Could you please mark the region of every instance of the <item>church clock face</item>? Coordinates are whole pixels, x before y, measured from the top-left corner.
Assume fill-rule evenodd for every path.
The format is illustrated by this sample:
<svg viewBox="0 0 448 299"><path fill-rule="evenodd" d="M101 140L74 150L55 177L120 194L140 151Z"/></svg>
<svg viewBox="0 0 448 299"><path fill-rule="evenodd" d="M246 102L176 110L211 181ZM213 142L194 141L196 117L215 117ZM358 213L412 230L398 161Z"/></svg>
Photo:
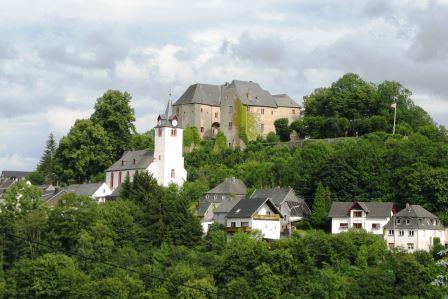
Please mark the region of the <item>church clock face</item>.
<svg viewBox="0 0 448 299"><path fill-rule="evenodd" d="M178 120L174 119L172 120L172 124L174 127L177 126L177 121Z"/></svg>

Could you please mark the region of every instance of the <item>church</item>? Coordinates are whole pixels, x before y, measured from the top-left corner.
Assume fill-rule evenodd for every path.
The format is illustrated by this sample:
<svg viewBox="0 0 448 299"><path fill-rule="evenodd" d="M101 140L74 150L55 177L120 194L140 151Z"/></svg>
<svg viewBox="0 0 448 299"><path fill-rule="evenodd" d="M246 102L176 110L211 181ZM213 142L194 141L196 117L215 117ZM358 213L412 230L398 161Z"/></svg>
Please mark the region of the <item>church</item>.
<svg viewBox="0 0 448 299"><path fill-rule="evenodd" d="M110 167L106 171L106 185L113 191L121 188L121 184L129 177L131 181L134 175L138 171L146 171L151 174L161 186L167 186L171 184L182 186L187 177L187 173L184 167L183 146L183 130L178 124L178 118L173 112L171 100L169 99L165 113L158 116L157 123L155 127L155 146L154 151L145 150L129 151L124 152L123 156Z"/></svg>

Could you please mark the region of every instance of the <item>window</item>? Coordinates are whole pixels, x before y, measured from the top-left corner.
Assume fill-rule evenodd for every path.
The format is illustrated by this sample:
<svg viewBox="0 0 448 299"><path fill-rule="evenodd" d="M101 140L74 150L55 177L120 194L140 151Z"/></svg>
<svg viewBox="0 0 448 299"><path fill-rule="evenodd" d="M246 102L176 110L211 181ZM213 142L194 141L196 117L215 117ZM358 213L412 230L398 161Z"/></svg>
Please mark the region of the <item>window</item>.
<svg viewBox="0 0 448 299"><path fill-rule="evenodd" d="M176 109L176 114L179 115L180 113L179 112L179 108Z"/></svg>
<svg viewBox="0 0 448 299"><path fill-rule="evenodd" d="M171 178L174 179L175 177L175 171L173 168L171 171Z"/></svg>
<svg viewBox="0 0 448 299"><path fill-rule="evenodd" d="M110 188L113 189L114 185L114 174L115 173L111 172L110 179Z"/></svg>
<svg viewBox="0 0 448 299"><path fill-rule="evenodd" d="M218 119L218 113L216 111L214 115L216 119L217 117Z"/></svg>
<svg viewBox="0 0 448 299"><path fill-rule="evenodd" d="M120 171L118 175L118 184L119 186L122 182L122 172Z"/></svg>
<svg viewBox="0 0 448 299"><path fill-rule="evenodd" d="M406 225L409 225L410 223L410 219L406 219Z"/></svg>
<svg viewBox="0 0 448 299"><path fill-rule="evenodd" d="M207 199L209 199L209 195L208 194L204 197Z"/></svg>
<svg viewBox="0 0 448 299"><path fill-rule="evenodd" d="M408 231L408 235L409 237L413 237L414 236L414 232L415 231L412 230Z"/></svg>
<svg viewBox="0 0 448 299"><path fill-rule="evenodd" d="M171 132L171 136L177 136L177 129L172 129Z"/></svg>
<svg viewBox="0 0 448 299"><path fill-rule="evenodd" d="M402 237L400 236L404 236L404 231L402 230L399 231L399 236Z"/></svg>
<svg viewBox="0 0 448 299"><path fill-rule="evenodd" d="M200 109L201 113L203 112L203 108Z"/></svg>
<svg viewBox="0 0 448 299"><path fill-rule="evenodd" d="M260 112L263 116L264 114L264 109L261 109Z"/></svg>
<svg viewBox="0 0 448 299"><path fill-rule="evenodd" d="M161 137L162 135L162 128L158 128L158 136Z"/></svg>
<svg viewBox="0 0 448 299"><path fill-rule="evenodd" d="M397 225L401 224L401 219L397 219L396 222Z"/></svg>
<svg viewBox="0 0 448 299"><path fill-rule="evenodd" d="M275 114L274 113L273 109L271 112L271 115Z"/></svg>
<svg viewBox="0 0 448 299"><path fill-rule="evenodd" d="M161 155L160 156L159 154L158 159L161 160Z"/></svg>
<svg viewBox="0 0 448 299"><path fill-rule="evenodd" d="M128 170L126 174L126 179L130 179L130 174Z"/></svg>
<svg viewBox="0 0 448 299"><path fill-rule="evenodd" d="M233 123L231 122L230 121L228 125L230 130L231 128L232 130Z"/></svg>
<svg viewBox="0 0 448 299"><path fill-rule="evenodd" d="M247 112L250 112L250 106L247 106L246 108Z"/></svg>
<svg viewBox="0 0 448 299"><path fill-rule="evenodd" d="M121 160L121 165L124 166L124 160Z"/></svg>
<svg viewBox="0 0 448 299"><path fill-rule="evenodd" d="M264 131L264 124L260 124L261 133L262 132Z"/></svg>
<svg viewBox="0 0 448 299"><path fill-rule="evenodd" d="M295 112L295 109L292 109L292 113L294 116Z"/></svg>
<svg viewBox="0 0 448 299"><path fill-rule="evenodd" d="M133 163L135 166L136 162L136 159L133 159Z"/></svg>
<svg viewBox="0 0 448 299"><path fill-rule="evenodd" d="M373 223L372 226L372 230L379 230L380 228L380 224L378 223Z"/></svg>
<svg viewBox="0 0 448 299"><path fill-rule="evenodd" d="M394 247L394 243L388 243L388 245L389 249L393 249Z"/></svg>
<svg viewBox="0 0 448 299"><path fill-rule="evenodd" d="M394 236L394 230L392 229L391 228L388 232L389 236Z"/></svg>
<svg viewBox="0 0 448 299"><path fill-rule="evenodd" d="M271 215L271 212L270 211L266 211L266 215Z"/></svg>
<svg viewBox="0 0 448 299"><path fill-rule="evenodd" d="M229 113L233 113L233 106L229 106Z"/></svg>
<svg viewBox="0 0 448 299"><path fill-rule="evenodd" d="M241 222L241 227L248 227L249 226L249 222Z"/></svg>
<svg viewBox="0 0 448 299"><path fill-rule="evenodd" d="M231 227L236 227L236 222L231 222Z"/></svg>
<svg viewBox="0 0 448 299"><path fill-rule="evenodd" d="M353 226L355 229L362 229L362 223L354 223Z"/></svg>
<svg viewBox="0 0 448 299"><path fill-rule="evenodd" d="M362 211L354 211L353 213L353 217L359 218L362 217Z"/></svg>
<svg viewBox="0 0 448 299"><path fill-rule="evenodd" d="M347 230L348 228L348 223L340 223L339 229L342 230Z"/></svg>
<svg viewBox="0 0 448 299"><path fill-rule="evenodd" d="M200 130L201 133L205 132L204 131L204 127L201 127Z"/></svg>
<svg viewBox="0 0 448 299"><path fill-rule="evenodd" d="M407 249L410 250L414 250L414 243L407 243Z"/></svg>

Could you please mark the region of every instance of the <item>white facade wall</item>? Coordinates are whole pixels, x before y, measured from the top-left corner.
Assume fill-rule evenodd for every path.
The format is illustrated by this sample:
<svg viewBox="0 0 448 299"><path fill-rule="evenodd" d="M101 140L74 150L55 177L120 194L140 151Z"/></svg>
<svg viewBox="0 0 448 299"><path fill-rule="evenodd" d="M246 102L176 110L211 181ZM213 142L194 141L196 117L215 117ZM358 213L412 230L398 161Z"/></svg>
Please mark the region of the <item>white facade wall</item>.
<svg viewBox="0 0 448 299"><path fill-rule="evenodd" d="M270 239L280 239L281 226L280 221L272 220L259 220L254 219L253 221L252 219L252 229L255 230L260 230L262 234L263 238Z"/></svg>
<svg viewBox="0 0 448 299"><path fill-rule="evenodd" d="M396 247L400 247L405 250L409 252L413 252L419 250L430 251L433 245L434 238L438 237L443 245L445 238L445 234L444 230L437 230L415 229L398 229L392 230L393 234L389 232L391 230L385 229L384 232L384 238L386 241L389 248ZM410 235L409 230L414 232L413 236ZM400 231L403 231L403 236L400 236ZM409 245L412 244L412 246Z"/></svg>
<svg viewBox="0 0 448 299"><path fill-rule="evenodd" d="M107 186L111 189L111 191L115 190L116 188L126 180L127 175L129 175L131 182L133 179L133 177L136 171L137 170L122 170L122 171L112 171L106 172L106 182ZM113 175L113 185L111 184L112 178ZM121 172L121 181L119 181L120 177L120 172Z"/></svg>
<svg viewBox="0 0 448 299"><path fill-rule="evenodd" d="M155 128L155 141L154 162L150 164L148 171L152 173L160 185L167 186L172 183L182 186L188 177L184 165L184 159L182 154L183 150L183 129L179 128L164 127L160 128ZM171 131L176 129L176 135L172 136ZM174 170L174 177L172 177L172 170ZM159 136L159 129L161 132L161 136Z"/></svg>
<svg viewBox="0 0 448 299"><path fill-rule="evenodd" d="M355 228L355 224L361 224L362 228L368 232L379 235L383 235L383 228L389 221L391 217L378 218L374 218L366 217L366 214L363 210L362 217L354 217L354 210L351 210L350 217L340 218L332 218L332 234L335 234L346 231L349 229ZM341 229L341 223L347 223L347 229ZM373 229L373 224L379 224L379 229Z"/></svg>
<svg viewBox="0 0 448 299"><path fill-rule="evenodd" d="M209 230L209 228L213 223L213 221L203 221L202 223L201 221L202 230L204 234L207 234Z"/></svg>
<svg viewBox="0 0 448 299"><path fill-rule="evenodd" d="M98 203L104 203L105 201L105 197L111 194L112 192L112 191L108 186L106 183L103 183L93 195L92 197L97 200Z"/></svg>

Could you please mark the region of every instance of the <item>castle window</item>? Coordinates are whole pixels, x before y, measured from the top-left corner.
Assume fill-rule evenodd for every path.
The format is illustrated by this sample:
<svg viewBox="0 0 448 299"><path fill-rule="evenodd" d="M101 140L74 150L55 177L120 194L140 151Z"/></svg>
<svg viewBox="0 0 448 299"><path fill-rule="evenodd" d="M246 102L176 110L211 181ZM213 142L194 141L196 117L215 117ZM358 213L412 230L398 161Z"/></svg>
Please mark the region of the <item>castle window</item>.
<svg viewBox="0 0 448 299"><path fill-rule="evenodd" d="M264 130L264 124L260 124L261 132L265 131Z"/></svg>
<svg viewBox="0 0 448 299"><path fill-rule="evenodd" d="M162 129L160 128L158 128L158 136L161 137L162 135Z"/></svg>
<svg viewBox="0 0 448 299"><path fill-rule="evenodd" d="M271 112L271 115L275 114L274 113L273 109Z"/></svg>
<svg viewBox="0 0 448 299"><path fill-rule="evenodd" d="M161 155L160 156L159 154L158 159L161 160Z"/></svg>
<svg viewBox="0 0 448 299"><path fill-rule="evenodd" d="M204 127L201 127L200 130L201 133L205 132L204 131Z"/></svg>
<svg viewBox="0 0 448 299"><path fill-rule="evenodd" d="M264 109L261 109L260 113L263 114L264 114Z"/></svg>
<svg viewBox="0 0 448 299"><path fill-rule="evenodd" d="M202 114L203 111L203 108L200 109Z"/></svg>
<svg viewBox="0 0 448 299"><path fill-rule="evenodd" d="M214 115L215 115L215 118L218 118L218 113L216 111Z"/></svg>
<svg viewBox="0 0 448 299"><path fill-rule="evenodd" d="M229 122L229 129L232 129L233 123L231 122Z"/></svg>
<svg viewBox="0 0 448 299"><path fill-rule="evenodd" d="M174 179L175 177L175 171L173 168L171 171L171 178Z"/></svg>
<svg viewBox="0 0 448 299"><path fill-rule="evenodd" d="M292 114L295 114L295 109L292 109Z"/></svg>
<svg viewBox="0 0 448 299"><path fill-rule="evenodd" d="M229 113L233 113L233 106L229 106Z"/></svg>

